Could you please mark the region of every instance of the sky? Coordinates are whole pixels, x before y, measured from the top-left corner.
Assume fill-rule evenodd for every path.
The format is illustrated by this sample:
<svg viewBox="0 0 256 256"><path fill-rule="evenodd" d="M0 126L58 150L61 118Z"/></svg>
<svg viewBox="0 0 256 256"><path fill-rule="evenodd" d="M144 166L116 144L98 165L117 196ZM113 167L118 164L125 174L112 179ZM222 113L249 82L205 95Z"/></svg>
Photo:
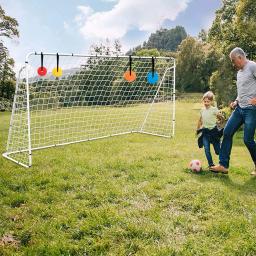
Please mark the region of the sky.
<svg viewBox="0 0 256 256"><path fill-rule="evenodd" d="M15 61L15 72L24 65L25 57L29 52L75 53L88 54L90 47L93 43L105 42L107 37L112 43L116 39L120 40L123 52L141 44L149 38L150 34L161 28L171 29L178 25L182 25L190 36L197 36L202 28L209 29L215 16L215 11L220 8L222 4L222 0L157 0L153 1L145 0L58 0L54 1L50 0L39 1L33 0L0 0L0 4L8 16L15 17L19 24L20 38L12 40L5 40L5 44L9 50L10 55Z"/></svg>

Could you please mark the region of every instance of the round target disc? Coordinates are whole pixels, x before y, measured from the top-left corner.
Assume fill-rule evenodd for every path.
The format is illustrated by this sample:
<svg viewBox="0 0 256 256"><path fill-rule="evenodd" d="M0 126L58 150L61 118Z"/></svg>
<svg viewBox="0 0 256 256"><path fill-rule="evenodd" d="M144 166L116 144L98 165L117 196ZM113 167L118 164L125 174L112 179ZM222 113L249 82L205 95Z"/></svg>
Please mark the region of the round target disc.
<svg viewBox="0 0 256 256"><path fill-rule="evenodd" d="M147 77L148 83L153 84L154 84L158 81L159 77L158 73L155 71L154 74L151 70L147 75Z"/></svg>
<svg viewBox="0 0 256 256"><path fill-rule="evenodd" d="M57 67L56 67L52 70L52 74L56 77L58 77L62 76L62 69L59 67L57 71Z"/></svg>
<svg viewBox="0 0 256 256"><path fill-rule="evenodd" d="M126 71L124 74L124 79L129 82L133 82L136 78L136 73L132 71L130 72L131 71Z"/></svg>
<svg viewBox="0 0 256 256"><path fill-rule="evenodd" d="M38 75L41 76L45 76L47 73L47 69L44 67L39 67L37 70Z"/></svg>

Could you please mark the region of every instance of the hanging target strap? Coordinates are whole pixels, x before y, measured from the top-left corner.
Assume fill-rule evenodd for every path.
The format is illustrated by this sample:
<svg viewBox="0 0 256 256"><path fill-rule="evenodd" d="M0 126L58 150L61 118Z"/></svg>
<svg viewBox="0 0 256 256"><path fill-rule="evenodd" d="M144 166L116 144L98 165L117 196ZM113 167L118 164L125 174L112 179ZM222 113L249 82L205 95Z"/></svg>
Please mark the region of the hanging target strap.
<svg viewBox="0 0 256 256"><path fill-rule="evenodd" d="M155 63L154 57L152 57L152 77L154 77Z"/></svg>
<svg viewBox="0 0 256 256"><path fill-rule="evenodd" d="M57 73L59 69L59 54L57 52Z"/></svg>
<svg viewBox="0 0 256 256"><path fill-rule="evenodd" d="M41 71L43 71L43 53L41 51Z"/></svg>
<svg viewBox="0 0 256 256"><path fill-rule="evenodd" d="M130 75L131 77L132 65L132 58L130 54L129 56L129 61L130 71Z"/></svg>

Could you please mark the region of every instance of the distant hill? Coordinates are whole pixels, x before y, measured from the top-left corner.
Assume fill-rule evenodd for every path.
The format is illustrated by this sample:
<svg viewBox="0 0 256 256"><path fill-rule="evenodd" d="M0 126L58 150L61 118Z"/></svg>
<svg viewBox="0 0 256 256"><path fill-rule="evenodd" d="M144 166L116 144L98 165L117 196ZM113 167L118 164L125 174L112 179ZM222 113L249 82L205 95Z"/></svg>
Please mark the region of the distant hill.
<svg viewBox="0 0 256 256"><path fill-rule="evenodd" d="M186 32L184 27L180 26L176 26L175 28L169 29L161 28L163 29L158 30L154 33L151 34L147 42L146 40L142 45L137 46L126 53L128 55L133 54L138 50L146 48L147 49L155 48L159 50L172 51L176 51L178 46L181 42L184 39L188 36Z"/></svg>

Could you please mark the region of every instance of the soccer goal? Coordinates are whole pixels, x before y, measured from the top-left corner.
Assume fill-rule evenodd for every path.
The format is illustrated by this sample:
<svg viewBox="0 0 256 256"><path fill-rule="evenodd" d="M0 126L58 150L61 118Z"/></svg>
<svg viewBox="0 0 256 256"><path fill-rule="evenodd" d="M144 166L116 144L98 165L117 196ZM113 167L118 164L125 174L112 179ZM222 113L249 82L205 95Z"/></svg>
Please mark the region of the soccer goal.
<svg viewBox="0 0 256 256"><path fill-rule="evenodd" d="M32 152L35 150L81 142L112 136L133 133L141 133L160 136L169 138L174 136L175 128L175 59L167 57L110 56L42 53L30 53L26 58L25 66L19 71L13 105L6 151L3 156L25 167L32 167Z"/></svg>

